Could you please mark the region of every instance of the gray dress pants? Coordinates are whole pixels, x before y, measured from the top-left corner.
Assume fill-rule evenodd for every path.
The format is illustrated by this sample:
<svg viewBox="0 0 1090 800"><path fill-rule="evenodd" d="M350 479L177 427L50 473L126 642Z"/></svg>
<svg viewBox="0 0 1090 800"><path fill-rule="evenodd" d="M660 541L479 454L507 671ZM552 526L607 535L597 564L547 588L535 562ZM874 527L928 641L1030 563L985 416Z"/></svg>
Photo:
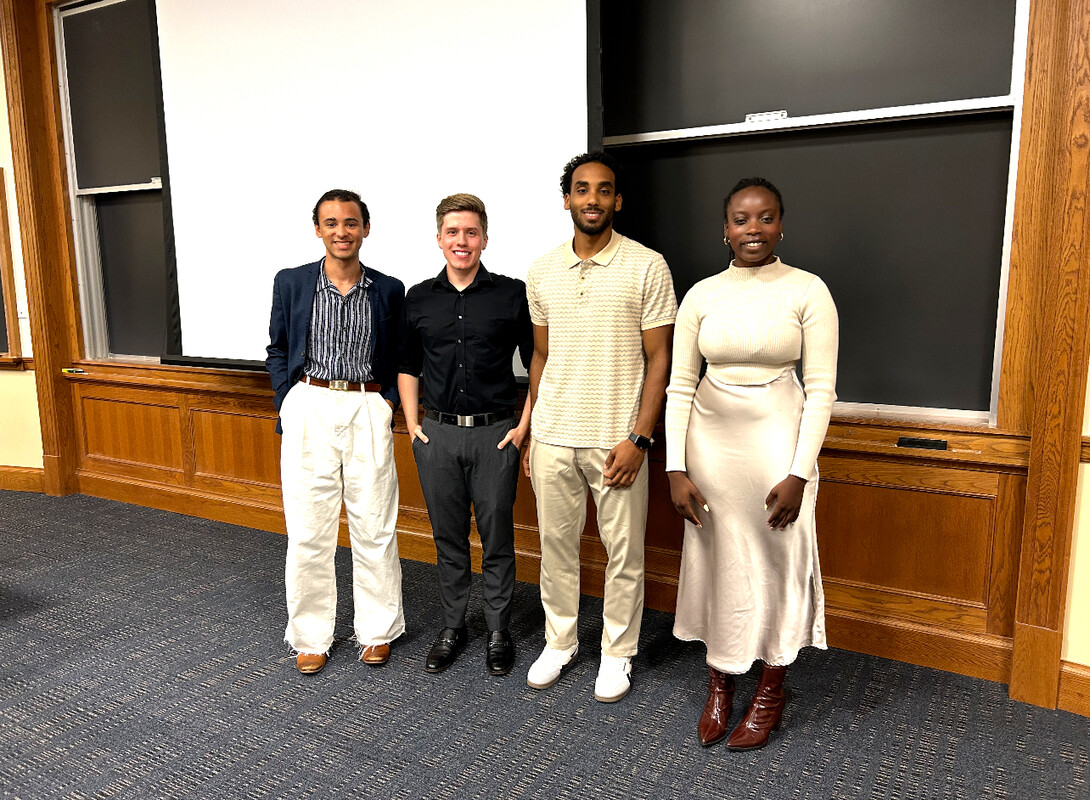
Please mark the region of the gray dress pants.
<svg viewBox="0 0 1090 800"><path fill-rule="evenodd" d="M440 423L425 417L420 422L429 443L414 439L412 447L431 523L437 551L437 569L444 628L465 626L471 578L471 565L469 539L471 506L474 513L483 548L482 566L484 615L489 631L508 628L515 575L515 559L513 535L513 513L520 463L519 449L510 443L501 450L496 447L516 423L513 418L497 422L489 426L463 427Z"/></svg>

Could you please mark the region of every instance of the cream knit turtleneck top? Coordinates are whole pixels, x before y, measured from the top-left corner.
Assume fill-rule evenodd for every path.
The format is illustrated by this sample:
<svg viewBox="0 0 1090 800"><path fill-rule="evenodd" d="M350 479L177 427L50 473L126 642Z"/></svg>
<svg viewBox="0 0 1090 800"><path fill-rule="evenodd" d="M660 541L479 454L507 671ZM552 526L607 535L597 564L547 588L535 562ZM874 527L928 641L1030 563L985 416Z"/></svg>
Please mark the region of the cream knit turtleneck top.
<svg viewBox="0 0 1090 800"><path fill-rule="evenodd" d="M708 360L708 376L733 385L758 385L771 382L801 361L805 397L799 434L790 473L809 480L825 437L834 400L838 341L838 320L835 306L825 283L815 275L786 265L779 260L761 267L732 267L695 284L685 297L678 312L674 336L672 372L666 403L667 471L684 471L687 427L702 360Z"/></svg>

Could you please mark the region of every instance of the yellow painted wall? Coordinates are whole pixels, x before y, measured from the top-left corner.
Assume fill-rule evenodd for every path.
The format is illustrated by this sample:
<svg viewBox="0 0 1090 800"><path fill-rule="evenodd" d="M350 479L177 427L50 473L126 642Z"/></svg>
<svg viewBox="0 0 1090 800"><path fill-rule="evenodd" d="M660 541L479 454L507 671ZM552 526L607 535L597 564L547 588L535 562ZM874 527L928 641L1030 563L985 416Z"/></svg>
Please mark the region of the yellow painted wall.
<svg viewBox="0 0 1090 800"><path fill-rule="evenodd" d="M1078 495L1075 517L1064 648L1063 659L1090 667L1090 464L1081 464L1080 469ZM1090 437L1090 378L1088 381L1084 416L1083 437Z"/></svg>
<svg viewBox="0 0 1090 800"><path fill-rule="evenodd" d="M1063 660L1090 667L1090 464L1081 464L1073 536L1064 642L1062 656ZM1090 436L1090 382L1088 382L1083 431L1083 436Z"/></svg>
<svg viewBox="0 0 1090 800"><path fill-rule="evenodd" d="M43 464L43 452L34 373L29 371L2 371L0 375L0 467L7 466L32 467L41 468Z"/></svg>

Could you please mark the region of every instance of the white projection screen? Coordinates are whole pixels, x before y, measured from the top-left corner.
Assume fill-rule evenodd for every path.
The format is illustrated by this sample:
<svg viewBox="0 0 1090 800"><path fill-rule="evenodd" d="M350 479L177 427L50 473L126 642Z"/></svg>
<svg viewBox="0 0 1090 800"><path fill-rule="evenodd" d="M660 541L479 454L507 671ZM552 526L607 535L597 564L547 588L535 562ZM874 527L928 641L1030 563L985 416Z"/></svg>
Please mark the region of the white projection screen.
<svg viewBox="0 0 1090 800"><path fill-rule="evenodd" d="M562 206L558 177L566 160L587 148L586 10L584 0L326 0L156 0L184 355L228 359L264 359L273 277L279 269L318 260L324 252L309 219L314 201L330 187L358 190L371 210L371 234L360 254L364 262L411 285L439 273L444 263L435 240L434 208L442 197L457 192L473 192L485 201L489 214L489 242L482 261L491 270L522 278L534 257L570 236L572 222Z"/></svg>

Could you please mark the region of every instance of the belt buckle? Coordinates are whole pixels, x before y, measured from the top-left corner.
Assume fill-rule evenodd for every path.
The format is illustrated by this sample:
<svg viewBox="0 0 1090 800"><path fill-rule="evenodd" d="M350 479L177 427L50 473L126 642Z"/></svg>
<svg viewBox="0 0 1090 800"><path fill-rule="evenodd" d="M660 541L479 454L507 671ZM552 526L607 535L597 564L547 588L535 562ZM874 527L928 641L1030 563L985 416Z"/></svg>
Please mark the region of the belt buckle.
<svg viewBox="0 0 1090 800"><path fill-rule="evenodd" d="M474 427L474 418L472 415L466 416L461 415L457 415L457 425L464 427Z"/></svg>
<svg viewBox="0 0 1090 800"><path fill-rule="evenodd" d="M329 387L331 390L342 391L349 391L349 381L345 380L329 380Z"/></svg>

